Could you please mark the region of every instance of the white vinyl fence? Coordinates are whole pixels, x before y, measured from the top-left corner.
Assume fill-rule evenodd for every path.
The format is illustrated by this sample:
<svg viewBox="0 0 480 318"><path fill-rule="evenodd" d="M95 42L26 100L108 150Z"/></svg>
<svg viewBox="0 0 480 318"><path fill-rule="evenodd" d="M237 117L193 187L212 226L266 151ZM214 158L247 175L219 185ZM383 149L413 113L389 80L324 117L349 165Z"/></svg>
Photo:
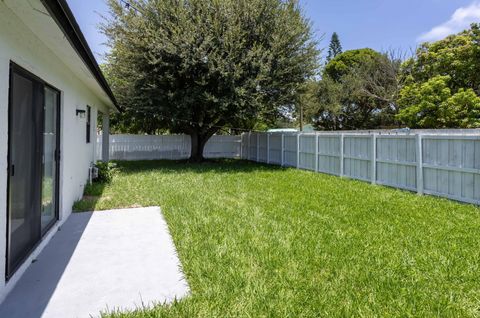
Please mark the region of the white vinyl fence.
<svg viewBox="0 0 480 318"><path fill-rule="evenodd" d="M109 152L111 160L158 160L162 159L175 160L188 159L190 156L190 137L185 135L111 135L109 138ZM215 135L207 143L204 150L204 156L207 158L241 158L241 136ZM97 136L97 143L96 156L99 161L101 158L102 140L101 136Z"/></svg>
<svg viewBox="0 0 480 318"><path fill-rule="evenodd" d="M480 130L454 131L413 131L407 132L384 132L300 133L246 133L242 135L242 158L253 161L292 167L320 172L418 192L440 196L469 203L480 204Z"/></svg>

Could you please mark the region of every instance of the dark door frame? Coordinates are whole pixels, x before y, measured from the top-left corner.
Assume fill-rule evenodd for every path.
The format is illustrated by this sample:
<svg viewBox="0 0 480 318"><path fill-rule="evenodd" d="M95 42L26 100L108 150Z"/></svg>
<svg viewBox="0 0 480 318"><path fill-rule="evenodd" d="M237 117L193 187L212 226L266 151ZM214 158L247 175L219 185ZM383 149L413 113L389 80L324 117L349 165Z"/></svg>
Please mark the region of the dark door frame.
<svg viewBox="0 0 480 318"><path fill-rule="evenodd" d="M8 120L8 131L7 168L7 186L6 209L6 239L5 278L8 281L31 254L42 240L44 236L53 226L59 219L60 170L60 162L61 118L61 91L56 88L12 61L10 61L9 74ZM39 228L40 237L36 243L26 252L24 257L20 260L11 269L9 264L10 250L10 232L11 228L10 219L10 178L12 173L11 156L12 143L11 139L13 96L13 77L14 73L24 77L40 85L44 88L47 87L58 92L56 104L56 136L55 165L55 201L54 212L55 216L51 223L44 229L41 229L41 222L39 222ZM41 130L40 147L42 155L44 151L44 141L43 134L45 130L44 124L44 120L41 121ZM41 113L43 120L45 115L45 106L42 105ZM43 177L43 164L39 175ZM43 104L45 100L45 96L43 93ZM40 188L40 198L42 190ZM41 205L39 210L41 214Z"/></svg>

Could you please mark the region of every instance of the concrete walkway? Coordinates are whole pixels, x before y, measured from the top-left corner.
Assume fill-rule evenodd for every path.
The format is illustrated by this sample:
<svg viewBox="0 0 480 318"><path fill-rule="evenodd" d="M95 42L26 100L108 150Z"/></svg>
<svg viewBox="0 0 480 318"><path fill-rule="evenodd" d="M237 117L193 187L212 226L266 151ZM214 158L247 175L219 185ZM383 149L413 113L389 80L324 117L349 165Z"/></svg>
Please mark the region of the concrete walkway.
<svg viewBox="0 0 480 318"><path fill-rule="evenodd" d="M167 225L158 207L148 208L117 210L88 213L72 214L20 280L13 290L0 306L0 317L17 318L59 318L96 317L100 315L100 311L133 310L139 307L149 307L156 303L163 303L184 297L189 292L187 283L183 276L172 239L169 234Z"/></svg>

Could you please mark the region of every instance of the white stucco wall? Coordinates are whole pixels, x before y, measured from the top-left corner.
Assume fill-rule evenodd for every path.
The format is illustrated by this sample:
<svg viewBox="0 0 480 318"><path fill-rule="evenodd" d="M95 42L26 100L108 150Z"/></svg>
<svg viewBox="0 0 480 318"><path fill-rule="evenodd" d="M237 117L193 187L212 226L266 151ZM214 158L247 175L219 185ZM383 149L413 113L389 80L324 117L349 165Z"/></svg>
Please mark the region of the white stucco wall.
<svg viewBox="0 0 480 318"><path fill-rule="evenodd" d="M0 303L27 266L31 259L27 261L7 283L5 282L6 228L7 172L8 124L9 65L11 60L61 91L61 154L60 177L60 221L56 227L71 214L72 203L81 198L88 176L88 168L95 158L95 132L97 111L108 112L107 106L64 64L56 57L54 52L45 45L4 3L0 0ZM92 121L91 144L86 144L86 118L80 118L76 116L76 109L86 109L87 104L92 107Z"/></svg>

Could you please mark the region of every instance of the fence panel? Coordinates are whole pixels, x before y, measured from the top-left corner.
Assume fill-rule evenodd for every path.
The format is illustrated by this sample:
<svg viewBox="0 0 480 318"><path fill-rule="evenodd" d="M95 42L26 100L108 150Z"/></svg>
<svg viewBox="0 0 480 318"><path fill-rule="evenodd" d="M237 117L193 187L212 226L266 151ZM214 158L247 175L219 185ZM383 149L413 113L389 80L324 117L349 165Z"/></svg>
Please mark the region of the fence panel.
<svg viewBox="0 0 480 318"><path fill-rule="evenodd" d="M189 158L191 144L189 136L182 135L110 135L110 159L115 160L160 160L164 159L171 160L180 160ZM205 146L204 155L207 158L240 158L241 136L218 136L212 136ZM97 159L101 158L102 140L101 136L97 136Z"/></svg>
<svg viewBox="0 0 480 318"><path fill-rule="evenodd" d="M249 134L247 133L242 133L241 138L241 158L245 160L249 159Z"/></svg>
<svg viewBox="0 0 480 318"><path fill-rule="evenodd" d="M351 178L366 181L371 181L372 171L372 166L371 162L372 158L372 138L368 135L345 135L344 140L344 175Z"/></svg>
<svg viewBox="0 0 480 318"><path fill-rule="evenodd" d="M295 134L285 134L284 137L284 164L285 166L296 167L297 165L297 135Z"/></svg>
<svg viewBox="0 0 480 318"><path fill-rule="evenodd" d="M376 183L380 184L409 190L416 191L417 187L416 181L417 167L416 140L415 136L395 136L381 135L376 137Z"/></svg>
<svg viewBox="0 0 480 318"><path fill-rule="evenodd" d="M340 168L341 142L341 137L339 134L331 135L320 134L318 137L318 171L329 174L340 176Z"/></svg>
<svg viewBox="0 0 480 318"><path fill-rule="evenodd" d="M98 161L103 159L102 156L102 135L97 135L95 146L95 160Z"/></svg>
<svg viewBox="0 0 480 318"><path fill-rule="evenodd" d="M315 134L301 134L299 139L300 143L299 148L300 153L299 154L299 163L298 167L302 169L311 170L316 171L316 158L315 160L316 152L316 148L315 141L316 143L316 138Z"/></svg>
<svg viewBox="0 0 480 318"><path fill-rule="evenodd" d="M258 143L259 141L258 148L258 156L257 161L266 163L267 162L268 154L268 134L264 133L265 134L259 134L259 136Z"/></svg>
<svg viewBox="0 0 480 318"><path fill-rule="evenodd" d="M423 184L425 193L442 196L466 202L475 203L480 203L480 136L461 137L457 136L423 136Z"/></svg>
<svg viewBox="0 0 480 318"><path fill-rule="evenodd" d="M205 146L204 150L204 154L205 158L241 158L241 145L242 141L241 136L221 135L213 135L208 141Z"/></svg>
<svg viewBox="0 0 480 318"><path fill-rule="evenodd" d="M282 163L282 135L277 133L272 133L271 135L270 133L269 146L269 163L279 165L283 164Z"/></svg>
<svg viewBox="0 0 480 318"><path fill-rule="evenodd" d="M190 147L190 139L188 136L180 135L156 136L138 135L110 135L110 159L115 160L147 160L164 159L175 160L186 159L189 157Z"/></svg>
<svg viewBox="0 0 480 318"><path fill-rule="evenodd" d="M249 160L253 161L257 161L257 150L258 152L257 143L258 139L257 138L258 133L249 133Z"/></svg>

